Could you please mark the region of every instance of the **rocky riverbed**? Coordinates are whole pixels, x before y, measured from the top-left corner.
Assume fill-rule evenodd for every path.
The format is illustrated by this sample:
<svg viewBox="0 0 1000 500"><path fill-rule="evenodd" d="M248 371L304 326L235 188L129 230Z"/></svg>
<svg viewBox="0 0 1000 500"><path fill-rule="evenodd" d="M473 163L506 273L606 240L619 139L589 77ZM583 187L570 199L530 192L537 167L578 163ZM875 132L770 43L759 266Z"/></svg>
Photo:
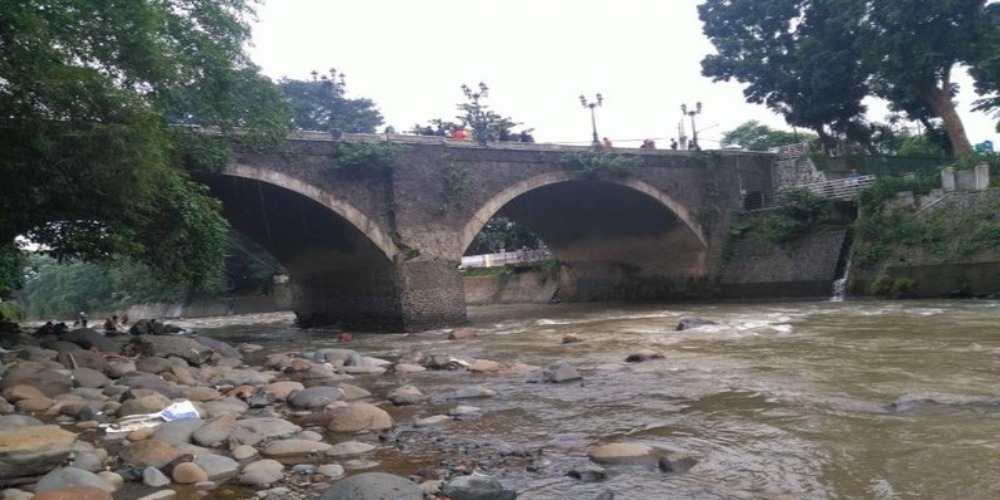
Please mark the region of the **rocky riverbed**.
<svg viewBox="0 0 1000 500"><path fill-rule="evenodd" d="M254 344L233 345L197 333L140 321L127 332L113 335L87 328L55 333L19 330L0 336L3 349L0 385L0 477L6 499L62 500L203 498L212 499L411 499L496 500L517 498L518 492L503 481L506 472L567 477L595 483L607 478L606 466L625 471L633 467L670 474L684 473L696 463L691 457L645 443L619 440L589 447L586 460L568 468L552 466L551 452L541 447L513 447L484 427L475 432L454 432L464 426L474 428L485 416L477 401L501 396L490 386L497 382L549 385L581 384L587 369L612 370L621 366L581 367L564 361L539 368L510 359L490 360L460 354L462 342L477 336L472 328L421 333L441 340L430 353L415 348L393 357L378 357L354 348L350 335L341 336L342 345L309 351L269 352ZM463 381L458 389L444 394L428 392L408 382L408 374L431 371ZM621 360L621 365L663 357L652 351L638 351ZM616 492L607 489L595 498L612 499ZM568 334L561 340L569 345L582 339ZM179 407L194 412L175 414Z"/></svg>

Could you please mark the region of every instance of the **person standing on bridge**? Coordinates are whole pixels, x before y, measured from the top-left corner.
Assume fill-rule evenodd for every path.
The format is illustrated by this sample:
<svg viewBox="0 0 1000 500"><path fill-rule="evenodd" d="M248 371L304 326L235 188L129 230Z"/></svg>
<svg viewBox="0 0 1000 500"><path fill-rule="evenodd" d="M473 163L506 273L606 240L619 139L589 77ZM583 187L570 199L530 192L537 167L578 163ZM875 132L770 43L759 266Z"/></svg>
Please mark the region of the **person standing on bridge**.
<svg viewBox="0 0 1000 500"><path fill-rule="evenodd" d="M602 147L608 149L612 148L613 147L612 143L608 137L604 137L602 141Z"/></svg>

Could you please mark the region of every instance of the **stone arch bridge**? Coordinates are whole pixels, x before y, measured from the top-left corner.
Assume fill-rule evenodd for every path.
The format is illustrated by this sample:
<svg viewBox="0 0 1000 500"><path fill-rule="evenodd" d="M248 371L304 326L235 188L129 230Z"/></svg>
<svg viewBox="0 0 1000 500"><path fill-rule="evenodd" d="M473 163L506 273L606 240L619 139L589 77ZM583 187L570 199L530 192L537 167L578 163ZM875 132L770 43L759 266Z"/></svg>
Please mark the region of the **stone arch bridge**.
<svg viewBox="0 0 1000 500"><path fill-rule="evenodd" d="M290 276L298 323L305 326L338 323L350 329L410 331L465 323L466 317L463 282L459 268L462 256L484 224L495 214L507 215L542 238L561 264L549 279L559 279L559 298L568 301L636 300L663 301L710 297L716 291L727 226L748 192L770 192L773 155L760 153L617 149L613 152L638 158L639 167L627 177L588 176L566 161L568 152L587 152L588 148L533 144L480 145L469 142L401 135L346 135L336 139L320 134L297 134L273 152L240 152L222 172L202 178L223 203L225 215L236 229L255 240L282 262ZM395 154L390 168L337 168L346 143L391 141Z"/></svg>

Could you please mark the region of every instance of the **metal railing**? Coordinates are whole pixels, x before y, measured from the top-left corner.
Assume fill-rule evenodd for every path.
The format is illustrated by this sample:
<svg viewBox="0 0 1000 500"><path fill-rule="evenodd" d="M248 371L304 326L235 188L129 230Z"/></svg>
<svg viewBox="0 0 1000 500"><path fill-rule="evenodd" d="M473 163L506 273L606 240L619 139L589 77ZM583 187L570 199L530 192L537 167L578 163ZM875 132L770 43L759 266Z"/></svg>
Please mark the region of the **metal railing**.
<svg viewBox="0 0 1000 500"><path fill-rule="evenodd" d="M853 199L859 191L873 185L876 181L876 176L872 175L861 175L863 176L845 178L793 186L787 189L806 189L813 193L826 198L846 200Z"/></svg>
<svg viewBox="0 0 1000 500"><path fill-rule="evenodd" d="M460 268L485 268L516 264L520 264L547 260L553 257L550 251L546 249L535 249L533 250L520 250L497 253L468 256L463 256Z"/></svg>

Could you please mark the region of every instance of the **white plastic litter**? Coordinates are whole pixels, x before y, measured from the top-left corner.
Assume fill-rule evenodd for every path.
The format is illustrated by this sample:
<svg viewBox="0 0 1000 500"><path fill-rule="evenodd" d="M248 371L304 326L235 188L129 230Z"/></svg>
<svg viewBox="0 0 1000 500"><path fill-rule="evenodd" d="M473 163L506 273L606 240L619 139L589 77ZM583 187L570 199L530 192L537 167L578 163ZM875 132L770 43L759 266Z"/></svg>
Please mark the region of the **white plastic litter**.
<svg viewBox="0 0 1000 500"><path fill-rule="evenodd" d="M142 428L155 427L165 422L187 419L200 418L201 416L194 404L188 400L182 400L173 403L159 412L144 414L140 414L123 417L112 423L102 424L101 426L108 433L128 433Z"/></svg>

